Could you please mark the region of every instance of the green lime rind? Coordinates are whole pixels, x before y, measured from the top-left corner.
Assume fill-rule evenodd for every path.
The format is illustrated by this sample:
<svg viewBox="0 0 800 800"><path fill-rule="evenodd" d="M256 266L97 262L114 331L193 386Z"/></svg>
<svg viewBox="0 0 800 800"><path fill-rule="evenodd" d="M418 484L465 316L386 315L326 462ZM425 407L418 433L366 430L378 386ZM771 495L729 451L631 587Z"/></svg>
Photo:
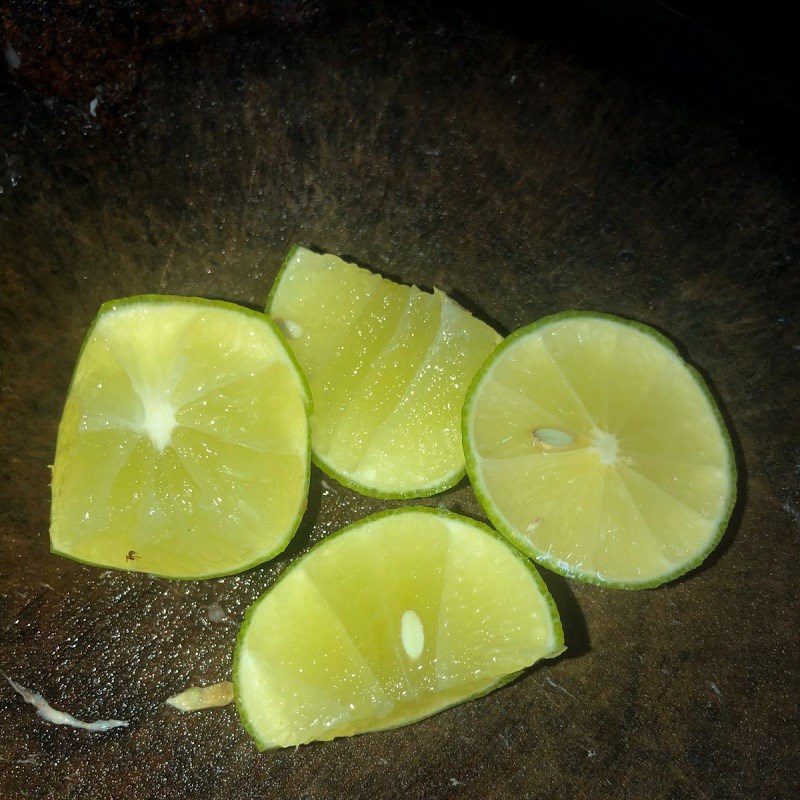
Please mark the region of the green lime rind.
<svg viewBox="0 0 800 800"><path fill-rule="evenodd" d="M513 332L489 355L474 377L466 395L461 418L462 440L466 463L466 471L476 496L492 524L519 549L543 567L562 576L605 588L636 590L655 588L676 579L698 567L715 549L724 535L737 500L738 473L732 440L722 415L710 389L699 371L685 360L676 344L659 331L643 323L607 313L570 310L543 317ZM692 560L652 580L637 582L607 580L575 568L570 568L546 552L537 549L508 522L483 489L475 452L472 447L469 432L469 423L478 388L501 354L514 343L547 326L567 319L602 319L633 328L660 343L677 356L701 390L711 409L728 455L727 464L730 476L730 493L714 534L702 552Z"/></svg>
<svg viewBox="0 0 800 800"><path fill-rule="evenodd" d="M270 315L279 286L283 279L288 268L290 262L298 251L305 248L299 244L293 244L282 261L272 285L265 306L265 314Z"/></svg>
<svg viewBox="0 0 800 800"><path fill-rule="evenodd" d="M312 447L312 462L321 469L324 473L344 486L362 495L378 499L398 500L407 499L419 499L434 496L452 488L460 482L466 475L466 468L461 468L439 482L426 487L403 492L382 491L359 483L340 473L322 459L319 455L314 452Z"/></svg>
<svg viewBox="0 0 800 800"><path fill-rule="evenodd" d="M460 467L437 481L424 486L404 491L385 491L363 484L344 475L327 462L314 448L312 441L311 456L314 464L330 477L344 486L362 495L378 499L398 500L427 498L449 490L459 483L467 474L465 466ZM290 248L279 269L269 293L264 312L270 316L277 291L291 260L297 251L305 248L298 244L294 244Z"/></svg>
<svg viewBox="0 0 800 800"><path fill-rule="evenodd" d="M303 491L305 500L285 535L268 551L253 560L226 570L200 575L180 576L163 574L158 571L139 569L130 561L130 565L112 567L123 571L142 572L170 580L182 581L211 579L242 573L272 559L285 550L299 527L306 510L310 483L311 456L310 441L310 417L313 411L313 401L308 383L302 370L279 327L268 315L230 302L189 296L143 294L109 301L102 304L91 324L82 343L66 396L69 397L81 358L96 326L105 315L122 307L140 304L162 304L179 303L227 310L248 316L267 325L280 343L288 362L299 380L306 417L306 464ZM49 552L72 561L90 566L107 568L108 565L79 558L57 547L51 540ZM50 524L53 525L53 506L51 502ZM60 422L57 442L62 434Z"/></svg>
<svg viewBox="0 0 800 800"><path fill-rule="evenodd" d="M380 727L373 728L347 737L347 738L396 729L408 726L429 718L450 709L485 696L515 680L523 671L518 671L502 677L483 690L445 705L433 712L418 715ZM281 745L272 744L259 736L254 726L246 717L236 688L237 684L236 667L234 667L233 681L235 698L234 703L244 728L253 740L258 751L262 752L273 749L282 749Z"/></svg>
<svg viewBox="0 0 800 800"><path fill-rule="evenodd" d="M531 561L517 549L511 546L507 539L484 523L442 508L422 506L405 506L381 511L363 518L340 529L316 544L300 557L291 562L273 584L266 590L247 608L237 636L233 654L232 680L234 687L234 702L242 724L261 752L276 747L260 736L255 726L248 716L241 698L239 670L240 654L254 611L281 579L303 563L316 549L355 528L394 515L417 512L454 520L474 526L503 544L529 571L536 587L546 602L552 628L552 648L538 659L555 658L565 651L563 628L557 607L544 581ZM388 730L409 725L471 700L484 696L517 678L523 671L516 671L501 678L485 690L448 704L434 712L424 714L383 727L377 727L364 733Z"/></svg>

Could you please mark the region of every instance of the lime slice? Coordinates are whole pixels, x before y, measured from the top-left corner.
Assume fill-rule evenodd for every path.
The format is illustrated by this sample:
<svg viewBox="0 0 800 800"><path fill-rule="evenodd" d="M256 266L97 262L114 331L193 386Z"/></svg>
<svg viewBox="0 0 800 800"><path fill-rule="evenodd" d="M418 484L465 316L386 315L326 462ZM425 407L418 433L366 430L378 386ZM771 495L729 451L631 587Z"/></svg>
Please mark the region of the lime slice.
<svg viewBox="0 0 800 800"><path fill-rule="evenodd" d="M464 458L460 439L459 417L466 389L479 366L501 338L493 329L475 318L441 292L428 293L396 283L330 255L320 255L298 246L291 250L273 288L267 309L282 327L310 383L315 409L312 421L312 450L317 463L340 482L367 495L386 497L419 497L434 494L454 485L464 474Z"/></svg>
<svg viewBox="0 0 800 800"><path fill-rule="evenodd" d="M534 566L486 526L439 509L403 508L371 516L326 539L288 569L277 583L249 608L239 634L234 661L234 688L240 716L260 749L288 746L406 725L498 687L541 658L553 657L564 650L562 628L554 605Z"/></svg>
<svg viewBox="0 0 800 800"><path fill-rule="evenodd" d="M730 440L720 415L700 375L683 361L673 344L649 327L607 315L568 312L541 320L512 334L489 358L471 385L463 411L463 431L468 471L478 497L492 522L525 552L549 569L593 583L632 589L659 585L696 567L715 547L725 529L735 498L736 470Z"/></svg>
<svg viewBox="0 0 800 800"><path fill-rule="evenodd" d="M201 578L238 572L275 555L285 547L298 525L306 503L309 472L308 392L301 373L267 316L227 303L189 298L143 296L105 303L88 333L71 384L60 426L52 482L51 549L56 553L89 563L177 578Z"/></svg>

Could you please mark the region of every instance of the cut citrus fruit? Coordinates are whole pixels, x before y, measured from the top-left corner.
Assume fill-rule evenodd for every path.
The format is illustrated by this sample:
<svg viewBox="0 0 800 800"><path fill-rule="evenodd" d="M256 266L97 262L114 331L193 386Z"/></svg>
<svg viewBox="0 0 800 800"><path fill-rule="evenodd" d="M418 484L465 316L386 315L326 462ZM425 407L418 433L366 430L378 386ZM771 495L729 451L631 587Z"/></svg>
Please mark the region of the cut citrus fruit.
<svg viewBox="0 0 800 800"><path fill-rule="evenodd" d="M401 285L331 255L319 255L299 246L292 249L273 287L267 310L282 327L310 383L315 408L312 420L312 450L317 463L340 482L367 495L387 497L419 497L434 494L455 484L464 475L464 459L459 430L459 416L466 390L475 372L501 337L441 292L425 293L412 286Z"/></svg>
<svg viewBox="0 0 800 800"><path fill-rule="evenodd" d="M633 589L659 585L694 568L714 549L724 531L735 499L736 471L730 440L719 412L699 374L684 362L674 346L652 328L608 315L570 312L541 320L512 334L489 358L473 382L465 402L462 421L468 472L480 501L494 525L539 563L564 575L599 584Z"/></svg>
<svg viewBox="0 0 800 800"><path fill-rule="evenodd" d="M51 545L53 552L94 564L178 578L209 577L241 571L274 555L285 547L298 525L306 504L309 470L308 390L299 369L267 316L227 303L189 298L143 296L105 303L88 333L71 384L60 426L52 482Z"/></svg>
<svg viewBox="0 0 800 800"><path fill-rule="evenodd" d="M323 541L297 562L248 611L240 631L234 661L234 683L237 706L244 724L261 749L283 747L405 725L495 689L541 658L553 657L563 651L563 635L556 608L534 566L490 529L469 519L437 509L407 508L384 512L362 520Z"/></svg>

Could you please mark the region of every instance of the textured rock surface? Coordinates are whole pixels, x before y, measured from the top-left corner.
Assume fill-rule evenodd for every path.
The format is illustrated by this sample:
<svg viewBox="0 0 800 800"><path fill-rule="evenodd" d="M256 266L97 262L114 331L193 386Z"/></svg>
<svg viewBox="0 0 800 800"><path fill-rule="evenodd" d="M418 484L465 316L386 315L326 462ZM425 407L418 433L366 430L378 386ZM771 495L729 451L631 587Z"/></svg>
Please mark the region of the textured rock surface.
<svg viewBox="0 0 800 800"><path fill-rule="evenodd" d="M473 21L377 17L293 34L219 40L192 52L162 53L118 131L101 130L87 113L3 88L0 97L0 555L0 669L80 719L125 718L132 726L103 735L46 726L5 683L0 688L0 798L56 798L411 798L796 798L797 552L800 529L798 190L779 165L710 117L620 76L583 67L561 51ZM393 503L363 499L315 473L308 516L288 552L272 563L241 576L192 584L84 567L48 554L49 471L62 404L83 335L102 300L144 292L199 294L261 307L281 259L293 241L341 253L400 280L443 288L505 332L557 309L587 308L627 315L666 330L710 379L732 424L744 479L733 529L706 567L669 587L642 593L606 591L549 577L567 626L569 653L489 696L406 729L258 756L231 707L182 716L162 703L189 685L228 679L232 642L244 609L300 551L346 522ZM428 501L482 517L468 485Z"/></svg>

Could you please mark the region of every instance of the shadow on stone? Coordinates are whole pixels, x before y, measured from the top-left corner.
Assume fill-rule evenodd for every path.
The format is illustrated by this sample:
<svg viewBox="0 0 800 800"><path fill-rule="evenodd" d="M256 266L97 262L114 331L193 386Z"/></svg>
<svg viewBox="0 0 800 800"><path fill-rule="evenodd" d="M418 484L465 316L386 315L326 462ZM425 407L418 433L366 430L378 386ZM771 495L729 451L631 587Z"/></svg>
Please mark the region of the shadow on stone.
<svg viewBox="0 0 800 800"><path fill-rule="evenodd" d="M303 553L312 542L312 534L319 517L322 498L322 483L323 473L316 465L312 464L307 506L297 531L287 547L280 556L283 561L290 562Z"/></svg>
<svg viewBox="0 0 800 800"><path fill-rule="evenodd" d="M570 586L565 578L537 566L538 571L546 585L558 609L563 629L566 652L559 658L570 659L579 657L590 651L590 639L584 615Z"/></svg>

